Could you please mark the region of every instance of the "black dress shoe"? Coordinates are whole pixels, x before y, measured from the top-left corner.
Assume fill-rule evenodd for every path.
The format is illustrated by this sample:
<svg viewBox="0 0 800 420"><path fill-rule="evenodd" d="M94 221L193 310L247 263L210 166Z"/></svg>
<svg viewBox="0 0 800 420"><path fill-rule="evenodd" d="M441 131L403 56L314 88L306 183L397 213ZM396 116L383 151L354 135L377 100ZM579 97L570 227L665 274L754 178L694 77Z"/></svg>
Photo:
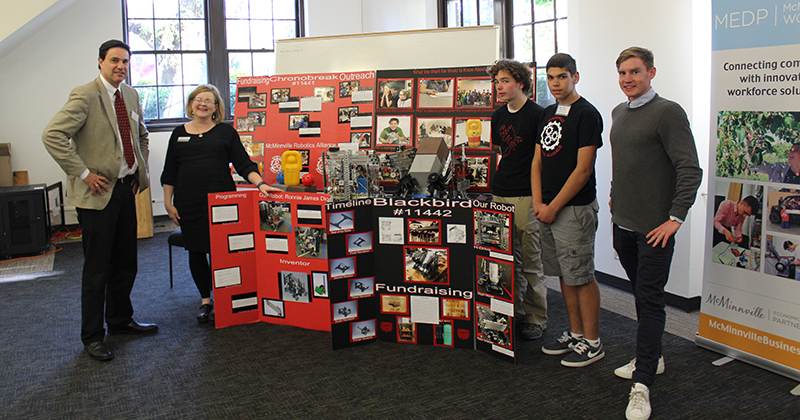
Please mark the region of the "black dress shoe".
<svg viewBox="0 0 800 420"><path fill-rule="evenodd" d="M102 361L108 361L114 358L114 357L107 345L102 341L98 341L85 345L84 348L87 353L92 359Z"/></svg>
<svg viewBox="0 0 800 420"><path fill-rule="evenodd" d="M109 334L113 335L126 334L148 334L156 332L158 328L158 326L154 324L150 324L138 323L132 319L129 323L112 327L113 326L109 326L108 330Z"/></svg>
<svg viewBox="0 0 800 420"><path fill-rule="evenodd" d="M213 304L202 304L199 309L198 313L196 317L199 323L207 323L213 311Z"/></svg>

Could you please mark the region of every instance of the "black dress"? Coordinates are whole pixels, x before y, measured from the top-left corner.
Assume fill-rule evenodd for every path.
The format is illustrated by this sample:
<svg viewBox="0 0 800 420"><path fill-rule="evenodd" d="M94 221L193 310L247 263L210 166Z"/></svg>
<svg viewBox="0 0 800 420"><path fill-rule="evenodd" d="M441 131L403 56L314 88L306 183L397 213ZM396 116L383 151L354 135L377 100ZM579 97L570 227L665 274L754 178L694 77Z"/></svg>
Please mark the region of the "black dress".
<svg viewBox="0 0 800 420"><path fill-rule="evenodd" d="M257 165L251 161L242 144L238 133L229 125L220 123L207 132L200 134L188 134L184 126L177 127L170 137L163 171L161 177L161 184L172 185L174 189L173 203L178 211L182 233L188 250L209 253L210 247L208 201L208 193L235 191L236 187L230 173L229 162L233 163L237 172L246 178L249 173L259 170Z"/></svg>

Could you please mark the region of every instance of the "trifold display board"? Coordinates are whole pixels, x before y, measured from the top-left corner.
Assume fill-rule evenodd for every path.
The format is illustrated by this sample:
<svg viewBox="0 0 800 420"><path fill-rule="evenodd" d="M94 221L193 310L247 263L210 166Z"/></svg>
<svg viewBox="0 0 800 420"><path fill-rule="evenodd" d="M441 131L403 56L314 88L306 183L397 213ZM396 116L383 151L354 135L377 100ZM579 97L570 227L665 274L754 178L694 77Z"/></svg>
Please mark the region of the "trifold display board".
<svg viewBox="0 0 800 420"><path fill-rule="evenodd" d="M411 344L424 344L455 348L476 348L513 363L515 343L513 337L514 293L512 238L509 227L513 225L513 206L475 200L374 197L339 203L324 203L330 197L324 194L278 193L266 196L256 191L209 194L217 327L261 321L312 329L331 331L333 348L340 349L379 340Z"/></svg>

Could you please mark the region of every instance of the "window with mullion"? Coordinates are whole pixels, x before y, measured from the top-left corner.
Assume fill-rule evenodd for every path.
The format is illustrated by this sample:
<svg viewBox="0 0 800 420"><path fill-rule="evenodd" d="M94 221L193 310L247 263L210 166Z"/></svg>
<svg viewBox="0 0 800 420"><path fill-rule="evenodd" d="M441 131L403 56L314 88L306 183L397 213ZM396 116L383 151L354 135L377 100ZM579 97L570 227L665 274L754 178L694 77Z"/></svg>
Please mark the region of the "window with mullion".
<svg viewBox="0 0 800 420"><path fill-rule="evenodd" d="M208 56L205 18L206 14L203 0L126 0L127 41L132 51L130 70L130 83L139 92L143 107L143 116L146 121L184 118L185 99L189 91L197 85L208 82Z"/></svg>
<svg viewBox="0 0 800 420"><path fill-rule="evenodd" d="M512 27L513 41L513 58L518 61L535 63L536 101L542 105L552 103L553 99L547 87L545 67L547 62L552 55L558 52L567 51L567 0L513 0L513 23Z"/></svg>
<svg viewBox="0 0 800 420"><path fill-rule="evenodd" d="M184 114L186 96L199 84L211 83L218 87L223 97L235 95L236 79L241 76L274 74L275 61L274 40L302 36L302 26L297 17L302 11L301 0L123 0L126 41L131 47L130 84L139 92L143 106L144 119L152 126L165 128L187 118ZM227 118L231 115L232 100L226 108Z"/></svg>

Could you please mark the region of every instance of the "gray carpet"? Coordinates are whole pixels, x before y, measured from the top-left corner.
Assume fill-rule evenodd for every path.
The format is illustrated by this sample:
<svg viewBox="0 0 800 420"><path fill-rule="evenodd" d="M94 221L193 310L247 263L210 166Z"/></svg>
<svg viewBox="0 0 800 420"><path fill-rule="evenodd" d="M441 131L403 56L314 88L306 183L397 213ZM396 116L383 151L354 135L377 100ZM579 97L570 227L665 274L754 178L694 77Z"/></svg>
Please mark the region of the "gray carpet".
<svg viewBox="0 0 800 420"><path fill-rule="evenodd" d="M169 289L166 233L158 233L151 239L140 240L140 273L132 296L138 321L159 323L160 333L149 337L111 336L107 340L117 357L109 363L95 362L83 353L79 338L80 244L64 244L64 250L56 254L55 271L36 280L0 283L3 306L0 322L0 418L215 419L324 419L361 418L388 419L455 419L478 418L507 419L623 419L630 382L614 377L613 369L627 362L633 353L634 320L605 310L601 314L601 335L607 350L605 359L579 370L560 367L559 358L540 353L541 341L521 344L515 366L476 351L379 342L351 349L331 351L329 333L259 323L216 330L193 320L200 299L187 271L185 252L176 252L175 289ZM787 419L800 417L800 400L788 393L796 384L789 379L737 361L718 368L710 364L721 355L696 347L691 341L667 333L664 338L667 369L652 388L654 419ZM546 339L556 338L567 325L560 294L550 290L551 322Z"/></svg>

